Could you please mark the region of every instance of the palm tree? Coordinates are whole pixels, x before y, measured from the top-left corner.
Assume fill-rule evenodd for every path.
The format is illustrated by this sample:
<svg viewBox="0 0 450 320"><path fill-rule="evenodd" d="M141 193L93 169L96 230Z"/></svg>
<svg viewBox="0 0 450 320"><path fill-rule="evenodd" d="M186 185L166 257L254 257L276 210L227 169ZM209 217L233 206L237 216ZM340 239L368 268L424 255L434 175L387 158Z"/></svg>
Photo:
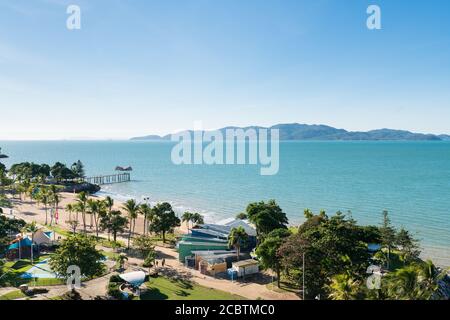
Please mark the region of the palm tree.
<svg viewBox="0 0 450 320"><path fill-rule="evenodd" d="M145 203L140 205L139 211L144 217L143 235L147 234L148 229L147 225L147 221L150 220L151 220L152 211L151 206Z"/></svg>
<svg viewBox="0 0 450 320"><path fill-rule="evenodd" d="M75 209L76 204L67 204L65 208L65 210L69 213L69 217L68 221L72 221L72 213L75 212L76 207Z"/></svg>
<svg viewBox="0 0 450 320"><path fill-rule="evenodd" d="M103 207L103 201L96 200L92 199L88 199L87 202L87 211L93 218L95 222L96 235L98 238L99 233L98 226L98 220L100 216L105 211Z"/></svg>
<svg viewBox="0 0 450 320"><path fill-rule="evenodd" d="M128 246L128 250L130 247L130 241L132 232L134 232L135 222L136 219L138 215L139 210L139 206L134 199L128 199L130 200L126 201L122 208L127 212L129 220L129 227Z"/></svg>
<svg viewBox="0 0 450 320"><path fill-rule="evenodd" d="M417 267L413 265L409 265L409 266L399 269L392 273L387 276L388 282L387 292L389 297L393 299L400 300L415 300L419 286L418 277L419 279L419 271Z"/></svg>
<svg viewBox="0 0 450 320"><path fill-rule="evenodd" d="M194 214L190 212L184 212L184 213L181 218L182 222L186 222L187 224L188 229L188 233L189 233L190 227L190 222L192 221Z"/></svg>
<svg viewBox="0 0 450 320"><path fill-rule="evenodd" d="M33 222L29 224L25 224L24 231L27 232L31 233L31 255L30 257L31 265L33 265L33 252L34 236L35 234L39 229L36 224L37 223Z"/></svg>
<svg viewBox="0 0 450 320"><path fill-rule="evenodd" d="M60 197L56 188L54 185L52 185L50 190L51 194L51 201L54 207L54 215L56 215L57 214L60 200ZM50 225L52 225L53 220L53 216L52 214ZM57 221L56 222L57 224Z"/></svg>
<svg viewBox="0 0 450 320"><path fill-rule="evenodd" d="M119 269L123 269L124 267L125 260L126 261L128 261L128 257L124 254L123 253L119 254L116 258L116 263L118 264L119 268Z"/></svg>
<svg viewBox="0 0 450 320"><path fill-rule="evenodd" d="M82 215L83 225L84 232L86 233L86 211L87 207L88 193L84 192L82 192L78 194L77 199L77 207L79 211ZM78 221L78 217L77 215L77 219ZM78 216L78 211L77 214Z"/></svg>
<svg viewBox="0 0 450 320"><path fill-rule="evenodd" d="M439 287L439 283L446 275L446 271L441 271L435 266L431 260L427 260L422 264L418 266L419 270L419 281L420 285L421 295L427 299L430 299L437 291Z"/></svg>
<svg viewBox="0 0 450 320"><path fill-rule="evenodd" d="M331 284L329 285L329 289L331 293L329 294L329 298L333 300L353 300L357 299L358 291L359 293L359 282L354 279L347 274L341 274L334 276L331 280Z"/></svg>
<svg viewBox="0 0 450 320"><path fill-rule="evenodd" d="M50 196L49 192L47 188L42 187L40 190L39 195L40 202L44 205L46 217L45 221L45 225L49 224L48 223L48 205L50 200Z"/></svg>
<svg viewBox="0 0 450 320"><path fill-rule="evenodd" d="M108 196L104 199L104 203L108 209L109 214L111 212L114 205L114 200L109 196Z"/></svg>
<svg viewBox="0 0 450 320"><path fill-rule="evenodd" d="M228 241L228 246L236 248L237 260L239 260L240 254L241 246L245 245L248 239L248 235L245 230L242 226L238 226L240 227L234 228L232 229L230 233Z"/></svg>
<svg viewBox="0 0 450 320"><path fill-rule="evenodd" d="M201 214L197 213L194 213L192 218L191 220L193 223L193 228L194 226L195 225L204 224L204 218Z"/></svg>

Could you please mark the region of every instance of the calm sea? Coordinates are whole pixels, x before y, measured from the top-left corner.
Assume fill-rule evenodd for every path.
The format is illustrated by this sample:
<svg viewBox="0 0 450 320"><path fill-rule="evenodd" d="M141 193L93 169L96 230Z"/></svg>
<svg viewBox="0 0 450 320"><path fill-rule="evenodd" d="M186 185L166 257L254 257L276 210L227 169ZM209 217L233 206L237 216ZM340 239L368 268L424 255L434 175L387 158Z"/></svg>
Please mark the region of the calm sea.
<svg viewBox="0 0 450 320"><path fill-rule="evenodd" d="M191 210L203 213L209 222L232 216L243 211L249 202L262 200L275 199L288 215L292 224L303 221L303 210L308 207L316 212L323 209L330 213L351 211L352 216L362 224L380 224L382 210L389 210L392 223L408 228L420 239L424 248L424 256L432 257L439 264L450 266L450 142L282 142L280 146L280 170L276 176L260 176L258 166L246 165L211 166L177 166L172 164L170 156L173 144L169 142L100 141L17 142L5 141L0 143L3 152L10 156L4 163L8 165L16 162L31 161L38 163L51 163L59 161L69 164L79 159L85 164L88 175L111 174L117 165L133 167L132 182L105 186L102 192L111 194L121 200L133 197L139 200L148 195L153 203L159 201L170 201L177 211Z"/></svg>

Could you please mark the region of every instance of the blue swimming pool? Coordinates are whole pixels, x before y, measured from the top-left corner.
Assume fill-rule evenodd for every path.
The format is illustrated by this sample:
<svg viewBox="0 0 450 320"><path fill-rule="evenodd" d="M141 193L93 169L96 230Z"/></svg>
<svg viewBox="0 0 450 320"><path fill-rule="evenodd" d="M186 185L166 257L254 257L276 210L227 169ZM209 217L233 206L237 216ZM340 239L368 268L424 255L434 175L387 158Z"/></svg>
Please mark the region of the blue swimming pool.
<svg viewBox="0 0 450 320"><path fill-rule="evenodd" d="M36 264L31 268L27 271L21 275L21 278L27 279L36 278L43 278L47 279L51 278L55 278L58 276L51 269L48 263L48 259L46 259Z"/></svg>

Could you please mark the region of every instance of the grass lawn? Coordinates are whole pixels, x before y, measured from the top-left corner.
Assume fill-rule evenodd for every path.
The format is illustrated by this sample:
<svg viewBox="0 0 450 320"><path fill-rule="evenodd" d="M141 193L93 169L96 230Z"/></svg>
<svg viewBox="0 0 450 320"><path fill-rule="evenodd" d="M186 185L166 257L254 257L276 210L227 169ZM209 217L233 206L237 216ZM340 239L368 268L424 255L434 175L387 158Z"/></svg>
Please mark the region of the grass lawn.
<svg viewBox="0 0 450 320"><path fill-rule="evenodd" d="M16 291L12 291L4 295L0 296L0 300L14 300L22 298L26 298L27 296L20 290L14 290Z"/></svg>
<svg viewBox="0 0 450 320"><path fill-rule="evenodd" d="M205 287L185 280L175 280L164 277L155 277L157 278L150 277L150 281L146 283L148 290L141 293L140 300L244 300L245 298L222 291Z"/></svg>
<svg viewBox="0 0 450 320"><path fill-rule="evenodd" d="M111 260L114 260L121 254L117 253L108 251L100 250L100 253L107 258Z"/></svg>
<svg viewBox="0 0 450 320"><path fill-rule="evenodd" d="M45 286L65 284L65 280L53 278L44 279L46 278L30 279L24 279L20 276L25 272L29 270L32 266L29 259L22 259L20 260L11 262L11 261L6 262L3 267L3 272L7 273L4 275L0 281L0 286L12 286L17 287L23 284L27 284L31 286ZM34 264L35 264L49 258L49 255L43 255L38 258L34 259Z"/></svg>

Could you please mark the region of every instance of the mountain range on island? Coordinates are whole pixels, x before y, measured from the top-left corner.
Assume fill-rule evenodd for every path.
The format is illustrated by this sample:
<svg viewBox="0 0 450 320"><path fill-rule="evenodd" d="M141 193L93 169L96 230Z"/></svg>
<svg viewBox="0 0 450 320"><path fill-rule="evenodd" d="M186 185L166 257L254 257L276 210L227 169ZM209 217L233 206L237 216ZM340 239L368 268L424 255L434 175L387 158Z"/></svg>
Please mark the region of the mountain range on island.
<svg viewBox="0 0 450 320"><path fill-rule="evenodd" d="M381 129L366 131L348 131L344 129L339 129L325 125L311 125L305 124L294 123L290 124L279 124L269 127L256 126L240 127L226 127L219 129L224 135L227 129L279 129L280 136L280 140L285 141L307 140L330 141L336 140L351 141L403 141L440 141L445 140L450 141L450 135L444 134L439 135L433 134L414 133L409 131L389 129ZM131 140L162 141L171 139L171 134L162 136L156 135L150 135L130 138ZM194 131L188 130L192 133Z"/></svg>

